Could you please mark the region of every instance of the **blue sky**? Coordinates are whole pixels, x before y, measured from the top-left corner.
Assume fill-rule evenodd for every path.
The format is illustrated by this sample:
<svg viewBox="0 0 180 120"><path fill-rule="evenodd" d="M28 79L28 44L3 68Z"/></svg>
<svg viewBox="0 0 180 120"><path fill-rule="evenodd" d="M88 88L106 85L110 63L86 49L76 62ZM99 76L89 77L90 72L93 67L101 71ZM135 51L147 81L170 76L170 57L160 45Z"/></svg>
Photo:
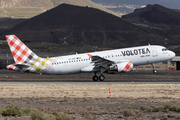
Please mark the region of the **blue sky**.
<svg viewBox="0 0 180 120"><path fill-rule="evenodd" d="M124 4L122 3L127 4L136 4L140 5L155 4L159 4L169 8L178 9L180 9L180 0L90 0L97 3L101 2L102 3L110 3L114 4L118 3L119 4Z"/></svg>

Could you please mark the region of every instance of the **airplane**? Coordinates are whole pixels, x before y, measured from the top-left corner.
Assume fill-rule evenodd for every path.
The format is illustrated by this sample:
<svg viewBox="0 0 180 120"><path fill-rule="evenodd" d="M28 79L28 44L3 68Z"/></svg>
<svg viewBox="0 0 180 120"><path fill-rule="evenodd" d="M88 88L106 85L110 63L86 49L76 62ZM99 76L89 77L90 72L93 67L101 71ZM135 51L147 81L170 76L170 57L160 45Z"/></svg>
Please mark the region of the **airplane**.
<svg viewBox="0 0 180 120"><path fill-rule="evenodd" d="M33 52L21 41L14 35L7 35L6 38L14 59L15 63L7 66L7 70L21 71L42 74L70 74L77 73L94 72L93 81L104 81L105 79L104 73L110 74L123 73L129 72L133 71L133 67L134 65L138 65L151 64L153 67L153 73L158 73L155 69L155 63L169 60L175 57L175 53L174 52L169 50L162 46L156 45L150 45L135 47L111 50L102 51L87 53L71 55L54 57L50 58L42 58L38 56ZM100 76L95 75L100 72Z"/></svg>

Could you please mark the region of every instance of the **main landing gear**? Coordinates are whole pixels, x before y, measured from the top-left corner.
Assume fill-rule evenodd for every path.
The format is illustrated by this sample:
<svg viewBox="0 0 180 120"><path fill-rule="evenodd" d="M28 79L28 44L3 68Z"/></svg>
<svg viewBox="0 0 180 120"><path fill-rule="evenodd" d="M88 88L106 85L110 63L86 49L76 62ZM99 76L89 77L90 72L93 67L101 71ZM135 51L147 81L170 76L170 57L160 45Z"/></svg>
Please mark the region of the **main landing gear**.
<svg viewBox="0 0 180 120"><path fill-rule="evenodd" d="M156 74L157 72L157 70L155 70L155 64L153 63L151 64L153 68L153 73Z"/></svg>
<svg viewBox="0 0 180 120"><path fill-rule="evenodd" d="M92 79L94 80L92 81L99 81L97 80L101 81L104 81L105 80L105 76L102 74L98 77L96 74L95 72L95 74Z"/></svg>

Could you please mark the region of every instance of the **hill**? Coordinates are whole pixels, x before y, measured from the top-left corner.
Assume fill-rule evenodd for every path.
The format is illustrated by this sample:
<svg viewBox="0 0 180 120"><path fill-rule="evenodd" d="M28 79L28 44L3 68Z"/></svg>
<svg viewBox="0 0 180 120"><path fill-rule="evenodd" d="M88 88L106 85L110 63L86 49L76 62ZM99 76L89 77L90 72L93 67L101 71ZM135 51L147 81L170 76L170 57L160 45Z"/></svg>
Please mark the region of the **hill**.
<svg viewBox="0 0 180 120"><path fill-rule="evenodd" d="M70 44L87 45L92 45L104 47L109 47L116 48L130 46L142 45L150 43L162 44L162 38L145 32L136 26L124 21L120 18L102 11L97 9L86 7L82 7L64 4L61 5L42 14L32 18L22 23L15 26L8 34L15 34L19 36L22 40L31 41L39 41L54 42L61 43L66 42Z"/></svg>
<svg viewBox="0 0 180 120"><path fill-rule="evenodd" d="M180 10L170 9L157 4L154 5L147 5L147 7L140 9L136 9L133 13L126 15L122 16L122 19L131 23L139 27L144 31L150 33L152 33L164 38L165 45L167 46L171 45L175 45L175 47L170 47L180 51L180 40L179 42L180 37L179 32L180 34Z"/></svg>
<svg viewBox="0 0 180 120"><path fill-rule="evenodd" d="M128 22L141 23L147 22L150 23L159 24L163 24L167 25L171 27L178 25L179 27L180 23L180 11L178 10L171 9L164 7L160 5L154 4L156 5L147 5L147 7L140 9L136 9L133 13L126 15L125 14L122 18L125 20L130 21Z"/></svg>
<svg viewBox="0 0 180 120"><path fill-rule="evenodd" d="M59 5L64 3L73 5L82 6L86 6L96 8L101 10L112 14L117 16L121 16L121 14L108 10L101 6L100 6L93 2L89 0L0 0L0 11L1 15L0 16L2 17L6 16L7 17L26 17L30 18L46 11L47 10L51 9Z"/></svg>

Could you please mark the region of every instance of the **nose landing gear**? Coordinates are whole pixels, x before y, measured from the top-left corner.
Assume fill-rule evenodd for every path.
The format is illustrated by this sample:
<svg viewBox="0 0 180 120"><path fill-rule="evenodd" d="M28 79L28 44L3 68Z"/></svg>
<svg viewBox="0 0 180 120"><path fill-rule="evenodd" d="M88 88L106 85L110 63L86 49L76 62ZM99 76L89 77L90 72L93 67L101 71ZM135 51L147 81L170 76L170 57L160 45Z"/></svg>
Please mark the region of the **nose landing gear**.
<svg viewBox="0 0 180 120"><path fill-rule="evenodd" d="M155 70L155 64L153 63L151 64L153 68L153 73L156 74L157 74L157 70Z"/></svg>

